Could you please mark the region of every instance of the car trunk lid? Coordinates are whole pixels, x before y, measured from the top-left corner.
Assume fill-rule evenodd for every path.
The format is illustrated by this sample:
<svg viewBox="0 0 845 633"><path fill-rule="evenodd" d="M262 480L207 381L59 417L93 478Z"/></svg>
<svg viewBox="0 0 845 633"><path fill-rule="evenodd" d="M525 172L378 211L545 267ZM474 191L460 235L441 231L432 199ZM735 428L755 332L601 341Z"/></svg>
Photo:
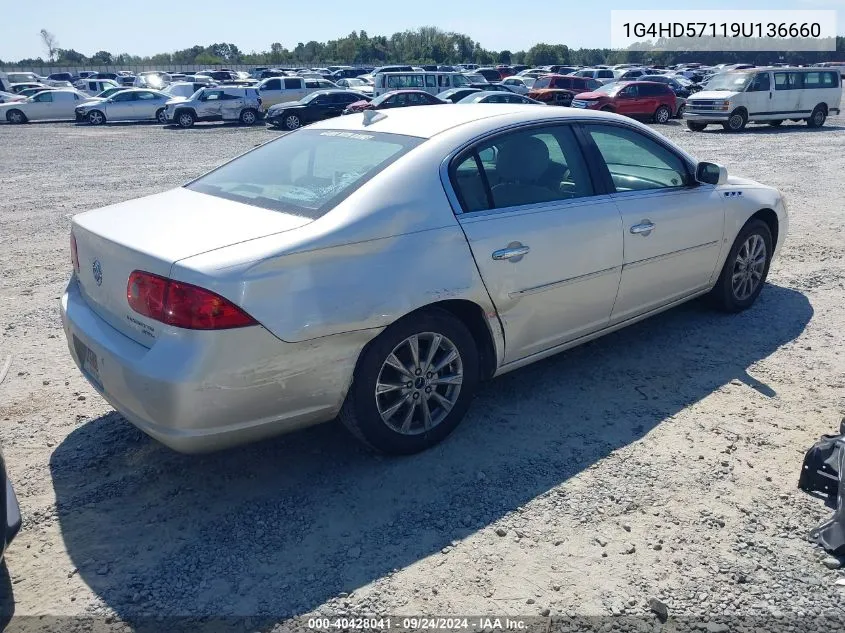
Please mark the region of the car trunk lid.
<svg viewBox="0 0 845 633"><path fill-rule="evenodd" d="M73 233L76 244L79 267L77 278L80 289L90 307L113 327L143 345L151 348L164 325L137 314L129 307L127 299L127 283L132 270L142 270L167 278L175 261L223 247L300 227L311 221L307 218L256 207L181 188L77 215L73 220Z"/></svg>

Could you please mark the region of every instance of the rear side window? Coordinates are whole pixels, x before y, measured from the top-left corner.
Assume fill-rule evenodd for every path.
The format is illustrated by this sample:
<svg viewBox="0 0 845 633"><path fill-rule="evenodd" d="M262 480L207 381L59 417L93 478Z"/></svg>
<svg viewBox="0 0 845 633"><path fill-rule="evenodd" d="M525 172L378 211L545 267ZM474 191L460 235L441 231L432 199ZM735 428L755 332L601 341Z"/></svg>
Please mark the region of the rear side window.
<svg viewBox="0 0 845 633"><path fill-rule="evenodd" d="M482 143L457 157L451 168L451 180L464 212L513 207L565 200L592 195L593 189L588 170L572 130L567 126L550 126L507 133Z"/></svg>
<svg viewBox="0 0 845 633"><path fill-rule="evenodd" d="M421 143L423 139L400 135L371 132L365 133L329 130L301 130L270 142L186 185L188 189L250 205L304 217L314 220L325 214L359 187L400 157Z"/></svg>
<svg viewBox="0 0 845 633"><path fill-rule="evenodd" d="M302 88L302 84L300 79L294 78L284 78L284 87L289 90L293 89L293 90Z"/></svg>
<svg viewBox="0 0 845 633"><path fill-rule="evenodd" d="M804 87L810 89L835 87L838 85L837 74L832 72L810 72L805 74L804 79Z"/></svg>

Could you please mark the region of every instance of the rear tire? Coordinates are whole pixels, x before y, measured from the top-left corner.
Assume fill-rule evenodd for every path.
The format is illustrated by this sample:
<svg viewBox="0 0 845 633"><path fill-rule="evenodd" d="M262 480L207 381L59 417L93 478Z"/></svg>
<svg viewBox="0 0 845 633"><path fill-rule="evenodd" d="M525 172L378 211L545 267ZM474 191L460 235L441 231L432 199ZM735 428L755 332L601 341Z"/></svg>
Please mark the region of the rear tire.
<svg viewBox="0 0 845 633"><path fill-rule="evenodd" d="M727 257L718 280L711 292L711 296L717 308L730 313L740 312L752 306L761 292L766 280L773 252L772 236L768 225L761 220L751 219L740 231Z"/></svg>
<svg viewBox="0 0 845 633"><path fill-rule="evenodd" d="M708 124L688 120L686 123L688 129L694 132L700 132L706 129Z"/></svg>
<svg viewBox="0 0 845 633"><path fill-rule="evenodd" d="M8 114L6 116L8 122L14 124L19 124L26 123L28 120L26 116L23 112L18 109L13 109L6 113Z"/></svg>
<svg viewBox="0 0 845 633"><path fill-rule="evenodd" d="M827 116L827 112L826 108L822 105L817 105L813 111L809 119L807 119L807 123L808 127L813 128L818 128L822 127L825 121Z"/></svg>
<svg viewBox="0 0 845 633"><path fill-rule="evenodd" d="M164 108L160 108L155 114L155 118L157 122L163 125L167 125L167 119L166 114Z"/></svg>
<svg viewBox="0 0 845 633"><path fill-rule="evenodd" d="M479 357L476 342L467 327L450 313L439 309L426 309L397 321L364 348L359 358L352 383L338 418L354 435L374 451L396 455L417 453L439 443L455 429L465 416L475 391L479 376ZM402 370L397 370L397 361Z"/></svg>
<svg viewBox="0 0 845 633"><path fill-rule="evenodd" d="M254 125L258 120L258 114L256 110L250 108L242 111L239 118L241 124L246 125Z"/></svg>
<svg viewBox="0 0 845 633"><path fill-rule="evenodd" d="M670 108L664 105L659 106L653 116L654 122L659 124L663 124L667 123L670 119L672 115Z"/></svg>

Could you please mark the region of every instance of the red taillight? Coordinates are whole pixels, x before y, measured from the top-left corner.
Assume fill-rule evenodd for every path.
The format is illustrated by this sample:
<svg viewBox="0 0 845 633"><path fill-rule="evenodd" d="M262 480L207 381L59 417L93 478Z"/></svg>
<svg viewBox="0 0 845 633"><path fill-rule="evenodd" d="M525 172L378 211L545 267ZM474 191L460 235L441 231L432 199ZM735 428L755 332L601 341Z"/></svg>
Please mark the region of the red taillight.
<svg viewBox="0 0 845 633"><path fill-rule="evenodd" d="M70 240L71 258L74 271L78 273L80 270L78 255L77 245L75 237L71 231Z"/></svg>
<svg viewBox="0 0 845 633"><path fill-rule="evenodd" d="M181 328L206 330L227 329L255 325L256 321L228 300L212 292L190 284L180 282L142 271L132 271L127 286L127 300L133 310L152 319Z"/></svg>

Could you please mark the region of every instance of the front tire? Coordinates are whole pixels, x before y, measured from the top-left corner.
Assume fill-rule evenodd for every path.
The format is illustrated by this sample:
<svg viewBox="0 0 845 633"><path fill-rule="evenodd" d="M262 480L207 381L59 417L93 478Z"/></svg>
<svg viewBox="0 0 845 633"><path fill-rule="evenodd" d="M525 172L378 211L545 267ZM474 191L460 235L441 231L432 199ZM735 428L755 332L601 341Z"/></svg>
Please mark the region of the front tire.
<svg viewBox="0 0 845 633"><path fill-rule="evenodd" d="M808 127L813 128L821 128L826 120L827 114L826 108L822 105L818 105L813 111L809 119L807 119L807 123Z"/></svg>
<svg viewBox="0 0 845 633"><path fill-rule="evenodd" d="M671 110L666 106L662 104L655 112L653 117L655 123L662 124L667 123L670 119L672 115Z"/></svg>
<svg viewBox="0 0 845 633"><path fill-rule="evenodd" d="M302 124L300 118L296 115L287 115L284 119L284 126L286 130L292 131L300 128Z"/></svg>
<svg viewBox="0 0 845 633"><path fill-rule="evenodd" d="M26 123L28 119L25 114L21 111L17 109L13 109L6 113L8 114L6 116L8 122L14 124L19 124Z"/></svg>
<svg viewBox="0 0 845 633"><path fill-rule="evenodd" d="M719 278L711 293L716 306L724 311L732 313L739 312L751 307L759 295L766 280L773 252L772 236L767 223L757 219L751 219L740 231L725 262Z"/></svg>
<svg viewBox="0 0 845 633"><path fill-rule="evenodd" d="M727 122L722 124L725 130L731 132L738 132L743 130L746 126L748 121L747 115L743 109L739 109L732 112Z"/></svg>
<svg viewBox="0 0 845 633"><path fill-rule="evenodd" d="M105 123L106 119L105 115L101 112L97 110L92 110L87 116L88 123L91 125L101 125Z"/></svg>
<svg viewBox="0 0 845 633"><path fill-rule="evenodd" d="M194 124L196 119L192 112L186 110L179 113L176 118L178 125L183 128L191 128Z"/></svg>
<svg viewBox="0 0 845 633"><path fill-rule="evenodd" d="M167 119L166 114L164 108L160 108L155 114L155 118L157 122L163 125L167 125Z"/></svg>
<svg viewBox="0 0 845 633"><path fill-rule="evenodd" d="M361 441L375 451L390 454L413 454L437 444L450 434L464 418L476 388L479 375L478 349L472 334L462 322L448 312L438 309L427 309L404 318L391 325L365 348L359 359L351 386L339 416L344 425Z"/></svg>

